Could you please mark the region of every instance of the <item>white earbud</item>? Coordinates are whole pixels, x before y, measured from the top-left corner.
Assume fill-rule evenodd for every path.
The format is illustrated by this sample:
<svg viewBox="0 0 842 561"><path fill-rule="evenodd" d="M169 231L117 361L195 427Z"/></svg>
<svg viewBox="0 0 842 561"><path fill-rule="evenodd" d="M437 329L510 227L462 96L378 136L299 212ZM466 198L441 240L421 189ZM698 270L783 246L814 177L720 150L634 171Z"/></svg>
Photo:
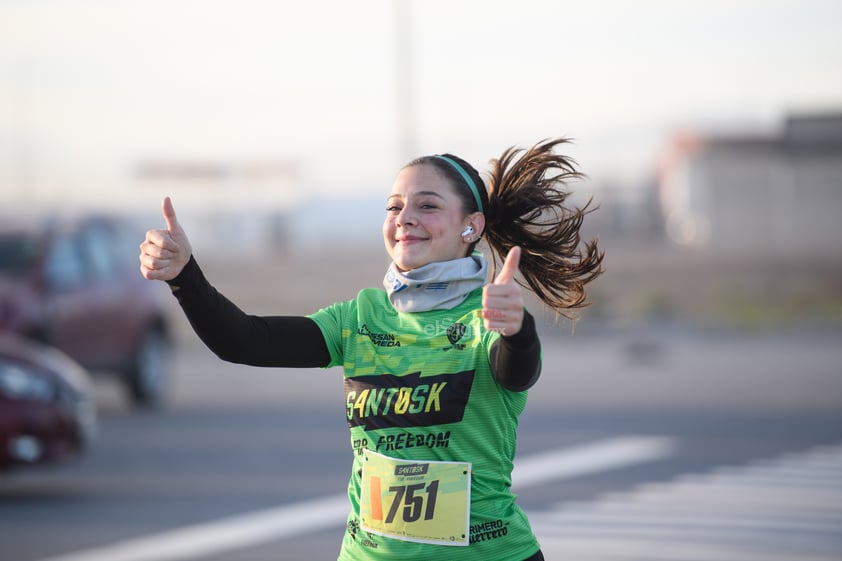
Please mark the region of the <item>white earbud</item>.
<svg viewBox="0 0 842 561"><path fill-rule="evenodd" d="M466 228L461 234L462 237L466 237L472 234L473 234L474 230L472 226L468 225Z"/></svg>

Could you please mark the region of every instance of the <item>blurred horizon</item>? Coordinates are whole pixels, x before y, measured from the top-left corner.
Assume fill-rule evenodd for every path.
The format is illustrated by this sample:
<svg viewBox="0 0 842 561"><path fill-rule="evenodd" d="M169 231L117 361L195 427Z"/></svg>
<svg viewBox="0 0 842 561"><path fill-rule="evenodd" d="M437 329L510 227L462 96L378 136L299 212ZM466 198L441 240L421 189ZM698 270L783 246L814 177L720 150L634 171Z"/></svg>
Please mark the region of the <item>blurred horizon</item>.
<svg viewBox="0 0 842 561"><path fill-rule="evenodd" d="M837 224L842 180L842 41L837 30L842 4L821 0L669 1L577 3L546 0L445 2L412 0L302 3L207 1L0 0L0 206L5 216L100 211L121 214L142 230L161 227L160 200L170 195L198 254L225 273L225 263L279 259L301 263L351 254L361 260L359 270L378 270L385 262L380 230L386 194L399 167L417 155L450 152L464 157L484 175L489 161L510 146L527 147L547 137L571 137L564 148L588 178L569 187L578 203L592 196L599 209L585 220L585 238L597 237L609 253L608 272L594 287L611 314L707 314L749 306L744 317L789 315L842 323L842 231ZM376 272L366 277L368 286L380 283Z"/></svg>
<svg viewBox="0 0 842 561"><path fill-rule="evenodd" d="M526 0L515 7L498 0L488 2L396 1L296 3L175 0L164 2L50 0L38 2L0 1L0 203L7 208L99 208L155 211L162 195L171 194L186 210L292 208L313 199L384 196L399 166L425 153L452 152L464 157L481 171L509 145L526 147L546 137L563 136L576 140L568 149L590 179L585 189L598 192L607 186L634 191L652 178L665 145L677 130L705 134L778 134L788 116L839 111L842 106L842 44L834 24L842 19L842 6L828 1L665 2L655 0L632 5L618 0L595 4Z"/></svg>

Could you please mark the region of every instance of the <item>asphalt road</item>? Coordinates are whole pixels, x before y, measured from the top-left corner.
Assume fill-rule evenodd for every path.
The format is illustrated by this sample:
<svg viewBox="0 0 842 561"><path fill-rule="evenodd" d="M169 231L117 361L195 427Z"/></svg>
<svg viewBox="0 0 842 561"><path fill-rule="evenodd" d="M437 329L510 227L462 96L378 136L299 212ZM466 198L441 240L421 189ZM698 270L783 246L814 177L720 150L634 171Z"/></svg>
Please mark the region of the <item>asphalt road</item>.
<svg viewBox="0 0 842 561"><path fill-rule="evenodd" d="M628 328L596 332L545 331L544 373L522 418L515 487L543 542L547 558L608 559L842 559L842 513L811 495L836 497L842 490L842 464L806 470L818 450L833 460L842 437L842 337L838 332L708 333L676 328ZM102 382L98 385L101 428L94 450L81 461L61 467L16 472L0 479L0 560L5 561L92 561L202 559L207 561L334 560L343 530L341 499L351 462L344 417L340 371L256 369L222 363L196 343L178 349L172 400L162 411L131 411L114 385ZM689 542L676 520L700 509L682 497L680 513L640 515L640 507L657 494L680 493L688 476L708 499L723 488L732 489L738 475L781 464L796 462L799 478L789 484L803 501L806 520L822 520L804 529L804 519L775 519L773 527L760 511L721 531L711 530L711 520L687 524L695 532ZM768 500L781 484L757 487L770 477L765 470L751 481ZM792 549L768 550L770 535L785 536ZM613 513L614 519L587 523L596 507ZM680 543L684 549L671 554L665 543ZM734 528L749 525L752 532L734 535ZM724 468L730 475L724 481L716 475Z"/></svg>

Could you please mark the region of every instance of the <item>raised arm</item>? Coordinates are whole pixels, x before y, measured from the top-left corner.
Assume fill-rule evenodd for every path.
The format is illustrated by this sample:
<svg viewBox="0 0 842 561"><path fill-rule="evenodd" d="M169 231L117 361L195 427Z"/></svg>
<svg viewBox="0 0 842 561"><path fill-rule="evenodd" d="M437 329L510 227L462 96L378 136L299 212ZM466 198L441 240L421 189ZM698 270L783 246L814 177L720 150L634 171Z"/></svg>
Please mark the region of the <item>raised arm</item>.
<svg viewBox="0 0 842 561"><path fill-rule="evenodd" d="M487 329L499 331L502 335L490 348L490 359L492 372L497 383L510 390L521 391L528 389L538 381L541 368L541 348L533 317L525 309L521 287L513 280L518 270L521 248L516 246L509 251L502 268L492 283L485 286L483 290L483 304L482 315Z"/></svg>
<svg viewBox="0 0 842 561"><path fill-rule="evenodd" d="M330 358L321 330L310 318L297 316L257 316L247 314L215 289L206 279L192 254L192 249L185 232L178 222L171 200L167 197L163 202L162 209L167 228L162 230L149 230L140 248L140 272L146 279L167 281L195 332L208 347L223 360L257 366L290 367L319 367L328 365Z"/></svg>

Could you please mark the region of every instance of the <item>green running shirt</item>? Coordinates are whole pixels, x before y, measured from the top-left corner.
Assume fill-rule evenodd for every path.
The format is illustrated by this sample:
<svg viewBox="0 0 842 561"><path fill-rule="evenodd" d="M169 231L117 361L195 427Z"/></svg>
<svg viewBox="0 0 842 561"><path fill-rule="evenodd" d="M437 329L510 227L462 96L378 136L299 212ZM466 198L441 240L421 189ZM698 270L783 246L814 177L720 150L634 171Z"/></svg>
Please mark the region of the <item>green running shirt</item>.
<svg viewBox="0 0 842 561"><path fill-rule="evenodd" d="M464 302L453 309L401 314L392 307L384 290L364 288L354 300L337 303L310 315L322 332L331 356L330 366L344 367L345 407L355 459L348 489L351 507L338 561L378 561L398 559L404 561L523 561L540 549L524 512L516 505L511 483L518 419L526 404L528 392L513 392L498 385L492 377L488 350L500 334L486 330L481 317L481 289L474 290ZM469 546L453 546L406 541L364 531L360 527L361 479L365 449L401 460L471 462Z"/></svg>

